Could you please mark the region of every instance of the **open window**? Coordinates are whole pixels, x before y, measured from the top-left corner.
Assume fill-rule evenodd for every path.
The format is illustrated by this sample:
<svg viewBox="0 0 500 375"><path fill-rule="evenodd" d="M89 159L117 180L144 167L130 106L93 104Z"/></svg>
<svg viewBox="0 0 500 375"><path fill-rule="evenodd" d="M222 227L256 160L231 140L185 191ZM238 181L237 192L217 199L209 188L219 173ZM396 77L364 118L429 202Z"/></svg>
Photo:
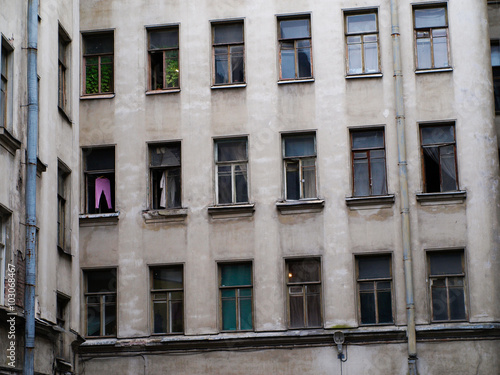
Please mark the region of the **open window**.
<svg viewBox="0 0 500 375"><path fill-rule="evenodd" d="M113 146L111 147L96 147L83 149L84 171L85 182L86 212L91 214L104 213L110 213L115 212L115 150Z"/></svg>
<svg viewBox="0 0 500 375"><path fill-rule="evenodd" d="M150 77L149 84L149 90L167 90L178 89L180 86L179 75L180 77L179 58L179 26L169 26L171 27L156 28L148 29L148 41L149 67L149 73Z"/></svg>
<svg viewBox="0 0 500 375"><path fill-rule="evenodd" d="M167 142L165 143L155 143L149 144L150 191L151 199L150 205L154 209L158 209L181 208L181 142Z"/></svg>
<svg viewBox="0 0 500 375"><path fill-rule="evenodd" d="M183 270L182 265L173 265L171 266L151 267L151 297L153 333L182 333L184 330L184 293Z"/></svg>

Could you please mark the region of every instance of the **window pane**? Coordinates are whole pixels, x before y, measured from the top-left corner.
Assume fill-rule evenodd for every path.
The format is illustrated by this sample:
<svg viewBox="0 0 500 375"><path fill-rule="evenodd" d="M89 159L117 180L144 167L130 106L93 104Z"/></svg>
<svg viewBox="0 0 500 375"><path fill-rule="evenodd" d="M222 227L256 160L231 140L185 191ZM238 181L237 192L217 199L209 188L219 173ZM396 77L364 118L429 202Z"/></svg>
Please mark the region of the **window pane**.
<svg viewBox="0 0 500 375"><path fill-rule="evenodd" d="M301 136L288 136L284 137L285 147L285 157L316 156L315 147L314 143L315 137L314 135L305 135Z"/></svg>
<svg viewBox="0 0 500 375"><path fill-rule="evenodd" d="M243 160L247 160L247 155L246 140L233 140L231 141L217 141L216 145L217 151L216 161L220 162L239 161Z"/></svg>
<svg viewBox="0 0 500 375"><path fill-rule="evenodd" d="M421 128L422 140L422 145L445 143L455 143L454 129L454 125L445 125L443 126L435 126L423 127Z"/></svg>
<svg viewBox="0 0 500 375"><path fill-rule="evenodd" d="M180 168L175 168L168 170L167 174L166 183L166 198L167 208L172 208L181 207L181 179Z"/></svg>
<svg viewBox="0 0 500 375"><path fill-rule="evenodd" d="M215 84L222 83L229 83L228 60L228 54L227 47L218 47L214 49L215 57Z"/></svg>
<svg viewBox="0 0 500 375"><path fill-rule="evenodd" d="M91 306L87 306L87 336L100 336L100 305L89 305Z"/></svg>
<svg viewBox="0 0 500 375"><path fill-rule="evenodd" d="M106 62L104 56L101 60L101 92L105 93L106 92L112 92L113 90L113 65L112 60L107 61Z"/></svg>
<svg viewBox="0 0 500 375"><path fill-rule="evenodd" d="M282 49L281 52L281 78L286 79L294 79L295 77L295 52L292 48L292 50L286 50Z"/></svg>
<svg viewBox="0 0 500 375"><path fill-rule="evenodd" d="M368 161L367 159L355 159L353 163L354 163L354 196L366 196L370 195Z"/></svg>
<svg viewBox="0 0 500 375"><path fill-rule="evenodd" d="M491 65L494 66L500 66L500 44L496 43L492 43L491 46Z"/></svg>
<svg viewBox="0 0 500 375"><path fill-rule="evenodd" d="M417 9L415 9L415 28L429 28L433 27L446 26L446 8L442 7L442 8Z"/></svg>
<svg viewBox="0 0 500 375"><path fill-rule="evenodd" d="M154 320L153 325L154 333L166 333L167 331L168 316L167 315L167 302L154 302L153 307L153 318Z"/></svg>
<svg viewBox="0 0 500 375"><path fill-rule="evenodd" d="M304 311L303 296L289 296L290 308L290 328L304 327Z"/></svg>
<svg viewBox="0 0 500 375"><path fill-rule="evenodd" d="M243 50L243 46L234 46L230 48L231 60L231 77L233 83L244 82L244 67Z"/></svg>
<svg viewBox="0 0 500 375"><path fill-rule="evenodd" d="M431 58L431 47L429 38L422 38L417 40L417 69L429 69L432 67Z"/></svg>
<svg viewBox="0 0 500 375"><path fill-rule="evenodd" d="M98 35L92 35L94 36L88 35L84 36L84 54L94 54L113 53L113 34L111 33L107 35L100 34Z"/></svg>
<svg viewBox="0 0 500 375"><path fill-rule="evenodd" d="M364 293L360 293L360 299L361 321L362 324L376 324L375 302L375 298L374 293L368 293L362 292Z"/></svg>
<svg viewBox="0 0 500 375"><path fill-rule="evenodd" d="M376 152L374 151L370 153L371 157L371 171L372 195L383 195L387 194L386 180L385 157L375 158Z"/></svg>
<svg viewBox="0 0 500 375"><path fill-rule="evenodd" d="M315 160L307 159L302 161L302 165L303 171L302 170L303 184L303 198L312 198L316 197L316 181Z"/></svg>
<svg viewBox="0 0 500 375"><path fill-rule="evenodd" d="M231 166L217 166L218 174L218 179L217 183L218 191L218 203L222 204L227 203L232 203L232 183Z"/></svg>
<svg viewBox="0 0 500 375"><path fill-rule="evenodd" d="M312 77L311 64L311 49L309 48L300 48L297 50L298 66L298 78Z"/></svg>
<svg viewBox="0 0 500 375"><path fill-rule="evenodd" d="M450 191L457 190L456 172L455 163L455 159L454 146L450 146L440 147L440 159L441 171L442 187L442 191Z"/></svg>
<svg viewBox="0 0 500 375"><path fill-rule="evenodd" d="M149 36L150 34L150 44L149 48L152 49L176 48L178 48L178 29L166 29L164 30L150 31Z"/></svg>
<svg viewBox="0 0 500 375"><path fill-rule="evenodd" d="M446 35L445 37L433 38L434 67L436 68L449 67L448 58L448 51L447 40Z"/></svg>
<svg viewBox="0 0 500 375"><path fill-rule="evenodd" d="M182 267L170 267L166 268L154 268L152 272L153 278L153 284L152 288L156 290L160 289L178 289L183 288L183 276Z"/></svg>
<svg viewBox="0 0 500 375"><path fill-rule="evenodd" d="M243 23L237 23L235 24L217 24L213 26L214 34L214 43L217 44L242 43L243 43Z"/></svg>
<svg viewBox="0 0 500 375"><path fill-rule="evenodd" d="M151 145L149 146L150 154L150 166L157 167L162 167L181 166L181 153L180 144L173 144Z"/></svg>
<svg viewBox="0 0 500 375"><path fill-rule="evenodd" d="M349 73L352 74L358 74L363 72L362 69L361 45L362 44L349 44L348 47L348 53Z"/></svg>
<svg viewBox="0 0 500 375"><path fill-rule="evenodd" d="M347 33L361 33L366 32L377 31L376 18L376 13L370 13L368 14L364 14L347 16Z"/></svg>
<svg viewBox="0 0 500 375"><path fill-rule="evenodd" d="M98 76L98 58L85 58L85 93L90 94L99 93L98 81L99 83Z"/></svg>
<svg viewBox="0 0 500 375"><path fill-rule="evenodd" d="M286 199L291 200L296 200L300 199L300 184L299 163L297 162L286 162Z"/></svg>
<svg viewBox="0 0 500 375"><path fill-rule="evenodd" d="M240 299L240 329L243 330L248 330L252 329L252 302L251 298L243 298L245 299Z"/></svg>
<svg viewBox="0 0 500 375"><path fill-rule="evenodd" d="M464 289L462 288L450 288L449 291L450 315L450 320L462 320L466 318L465 310L465 306Z"/></svg>
<svg viewBox="0 0 500 375"><path fill-rule="evenodd" d="M280 35L282 39L292 39L305 38L310 37L309 26L309 19L300 19L296 20L284 20L280 21Z"/></svg>
<svg viewBox="0 0 500 375"><path fill-rule="evenodd" d="M437 253L429 254L430 266L430 275L463 274L462 259L462 253L452 252L443 252L441 253Z"/></svg>
<svg viewBox="0 0 500 375"><path fill-rule="evenodd" d="M247 170L246 165L235 165L235 173L236 195L236 202L248 202L248 193L247 174Z"/></svg>
<svg viewBox="0 0 500 375"><path fill-rule="evenodd" d="M377 72L379 71L378 62L378 46L376 42L372 42L366 43L366 41L364 45L365 51L365 73L370 73Z"/></svg>
<svg viewBox="0 0 500 375"><path fill-rule="evenodd" d="M183 322L183 302L181 301L174 301L176 302L171 302L171 322L172 326L171 331L173 333L179 333L184 331Z"/></svg>
<svg viewBox="0 0 500 375"><path fill-rule="evenodd" d="M179 64L178 55L179 53L177 49L172 51L165 51L165 75L166 87L172 88L173 87L179 87Z"/></svg>
<svg viewBox="0 0 500 375"><path fill-rule="evenodd" d="M288 267L288 282L291 283L303 282L320 281L320 260L311 259L309 260L287 261Z"/></svg>
<svg viewBox="0 0 500 375"><path fill-rule="evenodd" d="M360 257L358 259L358 279L391 278L391 255L384 255L380 256Z"/></svg>
<svg viewBox="0 0 500 375"><path fill-rule="evenodd" d="M390 290L386 291L378 292L377 295L378 309L379 319L378 323L393 323L392 310L392 305L391 294Z"/></svg>
<svg viewBox="0 0 500 375"><path fill-rule="evenodd" d="M111 292L116 292L116 270L104 270L102 271L87 271L87 286L86 293Z"/></svg>
<svg viewBox="0 0 500 375"><path fill-rule="evenodd" d="M378 131L367 131L353 132L352 135L353 149L375 148L380 147L384 147L384 134L383 130Z"/></svg>
<svg viewBox="0 0 500 375"><path fill-rule="evenodd" d="M107 335L116 335L116 327L117 329L116 320L116 304L112 304L110 305L106 305L105 308L105 330L104 334Z"/></svg>
<svg viewBox="0 0 500 375"><path fill-rule="evenodd" d="M223 330L235 330L237 329L236 322L236 301L233 299L229 300L222 300L222 312Z"/></svg>
<svg viewBox="0 0 500 375"><path fill-rule="evenodd" d="M246 264L240 264L222 265L220 269L221 269L221 286L232 286L247 285L251 285L251 264L244 263Z"/></svg>
<svg viewBox="0 0 500 375"><path fill-rule="evenodd" d="M307 326L311 327L321 326L321 308L320 295L318 294L307 295L307 315L308 319Z"/></svg>
<svg viewBox="0 0 500 375"><path fill-rule="evenodd" d="M433 316L433 320L448 320L447 301L446 292L446 288L432 288L432 298Z"/></svg>

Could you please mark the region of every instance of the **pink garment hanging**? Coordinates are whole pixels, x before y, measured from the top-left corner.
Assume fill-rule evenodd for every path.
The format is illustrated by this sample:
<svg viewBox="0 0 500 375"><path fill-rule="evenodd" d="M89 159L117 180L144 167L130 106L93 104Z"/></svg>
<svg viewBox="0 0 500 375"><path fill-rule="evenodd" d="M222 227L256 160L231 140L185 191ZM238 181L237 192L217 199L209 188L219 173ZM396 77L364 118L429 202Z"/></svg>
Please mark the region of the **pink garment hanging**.
<svg viewBox="0 0 500 375"><path fill-rule="evenodd" d="M95 180L95 208L99 208L99 204L101 195L103 192L104 194L108 208L108 209L112 209L111 198L111 193L110 180L104 177L100 177Z"/></svg>

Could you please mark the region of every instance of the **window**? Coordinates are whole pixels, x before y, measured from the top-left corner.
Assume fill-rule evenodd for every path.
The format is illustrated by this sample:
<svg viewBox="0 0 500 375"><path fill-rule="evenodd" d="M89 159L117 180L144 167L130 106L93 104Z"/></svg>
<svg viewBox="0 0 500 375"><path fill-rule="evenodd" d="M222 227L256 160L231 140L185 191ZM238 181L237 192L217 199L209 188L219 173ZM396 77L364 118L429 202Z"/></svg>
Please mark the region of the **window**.
<svg viewBox="0 0 500 375"><path fill-rule="evenodd" d="M379 61L378 31L377 12L373 11L366 13L346 14L345 17L347 64L347 71L348 75L377 73L380 72Z"/></svg>
<svg viewBox="0 0 500 375"><path fill-rule="evenodd" d="M317 197L316 190L316 149L315 134L302 134L298 135L283 135L283 153L285 180L285 200L295 200L313 198Z"/></svg>
<svg viewBox="0 0 500 375"><path fill-rule="evenodd" d="M252 305L252 267L251 263L237 263L235 264L223 264L219 265L219 283L221 319L223 331L243 330L253 330Z"/></svg>
<svg viewBox="0 0 500 375"><path fill-rule="evenodd" d="M114 147L99 147L95 148L88 148L83 150L85 180L86 188L86 205L87 213L109 213L115 211L115 176L114 172L115 164L115 158Z"/></svg>
<svg viewBox="0 0 500 375"><path fill-rule="evenodd" d="M58 183L57 194L58 206L57 229L57 246L64 251L69 250L68 232L70 220L67 214L69 204L68 197L69 171L60 161L58 169Z"/></svg>
<svg viewBox="0 0 500 375"><path fill-rule="evenodd" d="M184 330L184 321L183 316L184 306L183 275L183 268L180 264L179 266L151 267L151 298L153 326L153 333L182 333Z"/></svg>
<svg viewBox="0 0 500 375"><path fill-rule="evenodd" d="M322 325L321 308L321 284L320 259L302 259L300 260L286 260L288 311L288 320L290 328L303 328L318 327Z"/></svg>
<svg viewBox="0 0 500 375"><path fill-rule="evenodd" d="M179 82L179 29L177 25L173 27L163 28L148 29L148 46L150 70L150 75L149 90L162 90L177 89L180 87Z"/></svg>
<svg viewBox="0 0 500 375"><path fill-rule="evenodd" d="M428 252L428 263L429 281L431 301L431 314L433 322L442 321L465 320L467 316L466 308L465 291L464 251L444 251L442 252Z"/></svg>
<svg viewBox="0 0 500 375"><path fill-rule="evenodd" d="M69 301L69 297L67 297L57 292L56 309L57 309L56 314L57 325L63 328L65 327L65 323L67 318L67 308Z"/></svg>
<svg viewBox="0 0 500 375"><path fill-rule="evenodd" d="M356 258L357 270L358 305L360 321L361 324L386 324L393 323L392 302L392 278L391 255L376 255L374 256L361 256Z"/></svg>
<svg viewBox="0 0 500 375"><path fill-rule="evenodd" d="M11 77L11 73L12 69L11 65L11 56L12 50L10 46L2 37L1 41L0 64L0 126L5 128L9 127L9 103L11 99L11 85L9 81Z"/></svg>
<svg viewBox="0 0 500 375"><path fill-rule="evenodd" d="M352 159L353 177L353 196L364 196L383 195L387 194L386 173L385 155L384 134L384 130L374 130L352 131L351 136Z"/></svg>
<svg viewBox="0 0 500 375"><path fill-rule="evenodd" d="M7 253L7 215L0 213L0 305L4 305L5 303L4 295L5 291L6 268L7 266L6 258L8 254Z"/></svg>
<svg viewBox="0 0 500 375"><path fill-rule="evenodd" d="M294 80L299 79L312 78L312 55L311 34L310 19L308 16L297 18L278 18L279 29L278 33L280 56L280 80Z"/></svg>
<svg viewBox="0 0 500 375"><path fill-rule="evenodd" d="M117 332L117 286L116 269L104 269L100 270L85 271L86 281L85 287L86 313L86 335L90 337L93 336L115 336Z"/></svg>
<svg viewBox="0 0 500 375"><path fill-rule="evenodd" d="M150 169L151 203L153 209L174 208L181 208L181 146L180 142L169 142L171 143L149 144Z"/></svg>
<svg viewBox="0 0 500 375"><path fill-rule="evenodd" d="M83 35L83 45L84 77L83 81L84 85L84 95L97 94L113 93L114 89L114 39L113 32L106 32L97 34L93 33Z"/></svg>
<svg viewBox="0 0 500 375"><path fill-rule="evenodd" d="M452 124L441 125L421 126L420 130L422 149L422 154L424 185L424 192L428 193L437 192L455 191L458 190L455 135L455 126Z"/></svg>
<svg viewBox="0 0 500 375"><path fill-rule="evenodd" d="M231 139L215 140L216 185L216 190L217 204L232 204L248 202L248 182L247 167L248 161L247 138L241 139Z"/></svg>
<svg viewBox="0 0 500 375"><path fill-rule="evenodd" d="M68 36L61 26L59 26L58 47L58 105L63 111L67 111L68 101L68 92L69 94L68 85L69 77L68 73L69 63L69 52L70 48L69 46L70 40Z"/></svg>
<svg viewBox="0 0 500 375"><path fill-rule="evenodd" d="M500 114L500 41L496 40L497 41L491 41L491 61L493 73L493 86L494 92L495 112Z"/></svg>
<svg viewBox="0 0 500 375"><path fill-rule="evenodd" d="M437 7L414 8L414 19L416 51L416 64L417 70L426 69L446 68L450 66L449 61L448 26L446 5Z"/></svg>
<svg viewBox="0 0 500 375"><path fill-rule="evenodd" d="M236 84L245 82L244 65L244 39L243 22L235 23L216 23L212 24L213 57L214 59L213 65L214 75L213 79L214 85Z"/></svg>

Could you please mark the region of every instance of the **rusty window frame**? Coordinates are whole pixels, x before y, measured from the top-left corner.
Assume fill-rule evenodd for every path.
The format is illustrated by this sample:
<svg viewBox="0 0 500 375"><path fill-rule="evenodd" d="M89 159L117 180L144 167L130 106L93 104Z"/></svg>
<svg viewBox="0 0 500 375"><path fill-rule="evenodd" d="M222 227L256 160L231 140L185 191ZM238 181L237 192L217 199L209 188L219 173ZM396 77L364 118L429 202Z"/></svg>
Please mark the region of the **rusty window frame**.
<svg viewBox="0 0 500 375"><path fill-rule="evenodd" d="M450 55L449 27L447 5L445 4L437 4L429 6L414 6L413 9L414 37L415 45L414 43L415 66L417 71L418 70L446 69L451 67ZM443 26L431 27L416 27L416 18L415 11L429 9L438 9L442 7L445 11L445 23ZM433 32L439 30L446 30L447 58L447 66L435 67L434 44L434 39ZM429 52L432 66L423 68L419 66L418 55L418 39L429 39ZM419 36L419 33L428 33L428 35Z"/></svg>
<svg viewBox="0 0 500 375"><path fill-rule="evenodd" d="M149 205L151 209L173 209L182 207L182 158L181 141L166 141L168 142L152 143L148 143L149 189ZM158 171L167 172L167 177L168 177L169 172L178 173L178 181L177 186L179 187L178 200L174 198L173 204L169 205L168 197L164 208L160 207L161 193L157 190L155 177L154 174ZM164 148L178 151L179 159L179 163L174 165L173 163L168 165L158 166L153 165L152 160L152 154L155 148ZM166 194L168 194L168 184L166 180Z"/></svg>
<svg viewBox="0 0 500 375"><path fill-rule="evenodd" d="M426 252L427 257L426 257L428 285L429 301L430 319L432 323L463 321L467 321L469 313L468 304L467 281L465 269L465 253L463 249L452 249L450 250L432 250ZM462 269L460 273L453 273L431 274L431 257L440 254L453 254L460 257L460 261ZM434 314L435 312L433 292L434 283L439 280L442 282L444 281L444 286L438 286L438 288L443 288L446 292L446 311L447 319L435 319ZM452 297L450 297L450 288L461 288L463 291L464 305L463 303L464 314L464 318L455 319L451 319L451 307ZM452 279L461 280L462 285L450 285Z"/></svg>
<svg viewBox="0 0 500 375"><path fill-rule="evenodd" d="M95 38L100 36L105 37L111 36L113 41L113 47L111 52L93 53L83 53L82 76L83 95L86 96L95 95L110 94L114 93L114 83L115 70L114 63L115 65L114 52L114 31L108 31L106 32L91 32L82 34L83 49L85 52L86 39L91 38ZM87 69L87 61L92 58L97 58L97 67L98 71L97 75L98 85L98 91L94 93L87 93L86 81ZM111 65L111 76L110 91L102 91L102 87L101 83L102 79L102 65ZM102 58L110 58L112 62L102 62Z"/></svg>
<svg viewBox="0 0 500 375"><path fill-rule="evenodd" d="M446 123L425 124L421 124L419 128L421 151L420 149L422 163L421 170L422 174L423 190L424 193L434 192L459 191L459 180L457 159L456 138L456 130L455 123L451 123L445 122ZM444 190L443 185L443 178L442 165L439 161L439 191L429 191L425 165L425 148L437 147L439 152L441 148L450 146L453 146L454 160L455 185L455 189L451 190ZM453 134L454 142L447 142L427 144L423 145L422 131L424 128L437 127L442 126L451 126L453 129Z"/></svg>
<svg viewBox="0 0 500 375"><path fill-rule="evenodd" d="M148 90L152 91L161 90L159 91L178 90L180 87L180 47L179 43L180 41L179 34L180 30L179 25L171 25L171 26L147 28L148 68ZM152 48L150 40L152 33L162 31L177 31L177 46L158 48ZM172 52L177 52L176 61L177 59L177 84L169 87L167 80L166 66L167 54ZM153 87L153 80L152 57L153 53L161 53L163 65L162 72L162 80L163 84L161 88L157 88ZM175 60L174 56L171 60Z"/></svg>
<svg viewBox="0 0 500 375"><path fill-rule="evenodd" d="M84 290L85 310L84 314L85 322L85 336L94 338L105 337L112 337L117 335L118 327L118 317L117 280L117 268L106 268L104 269L94 269L84 270ZM111 272L110 282L113 284L106 286L101 291L95 292L88 292L88 286L89 278L91 274L98 272ZM100 311L99 320L99 335L89 335L88 328L89 321L88 320L89 306L99 306ZM107 335L106 328L107 318L106 307L114 306L115 328ZM94 298L98 300L98 302L89 302L89 298Z"/></svg>
<svg viewBox="0 0 500 375"><path fill-rule="evenodd" d="M345 52L346 66L346 75L376 74L381 72L380 42L379 33L379 18L377 9L371 9L373 10L353 11L344 12L344 22L345 42L346 48ZM356 32L348 32L348 17L355 16L366 15L369 14L375 14L376 31ZM376 36L377 54L377 70L372 72L367 72L365 64L365 43L364 38L370 36ZM360 42L355 44L361 44L361 72L350 72L349 45L349 37L355 37L360 36Z"/></svg>
<svg viewBox="0 0 500 375"><path fill-rule="evenodd" d="M244 20L232 20L230 21L211 22L211 27L212 31L211 35L212 47L212 82L213 86L233 85L237 85L246 83L245 64L246 57L245 50L245 35ZM242 41L218 43L215 42L216 35L216 28L223 25L241 25ZM242 81L234 81L232 73L233 69L232 59L231 58L233 55L231 51L233 47L242 47L242 71L243 77ZM220 55L227 56L227 63L228 81L226 82L216 83L216 56ZM227 52L223 54L216 53L216 48L222 48L227 47Z"/></svg>
<svg viewBox="0 0 500 375"><path fill-rule="evenodd" d="M184 325L185 321L184 316L184 272L182 264L172 264L174 265L156 266L150 267L150 296L151 310L152 334L182 334L184 331ZM154 274L155 270L167 270L170 269L182 273L182 286L179 288L170 288L154 289ZM154 304L158 302L167 304L167 319L166 326L167 328L165 332L156 332L155 327ZM175 330L174 327L172 313L172 302L181 302L182 308L182 330ZM167 295L163 297L157 295L163 295L161 294Z"/></svg>
<svg viewBox="0 0 500 375"><path fill-rule="evenodd" d="M279 81L291 81L296 80L311 79L314 77L313 64L313 57L312 34L312 26L311 19L310 15L299 15L295 16L282 16L278 17L277 27L279 50ZM292 20L308 20L308 36L299 38L282 38L281 33L281 21L290 21ZM282 69L282 50L289 50L289 48L284 48L283 45L284 42L293 43L294 56L295 72L295 78L283 78ZM310 57L310 76L306 76L300 77L299 74L298 49L303 49L308 48ZM299 41L309 41L309 47L301 47L297 46Z"/></svg>
<svg viewBox="0 0 500 375"><path fill-rule="evenodd" d="M388 253L379 253L381 254L359 255L355 256L356 274L357 306L359 322L362 326L371 325L390 325L394 324L394 314L395 306L393 284L392 254ZM372 259L377 258L388 258L390 277L382 277L360 278L359 273L359 259ZM373 283L373 287L375 314L375 323L363 323L362 320L361 297L362 291L360 285L362 283ZM379 283L386 283L390 283L389 289L388 289L391 294L391 322L380 322L380 315L378 303L378 299ZM388 291L386 287L384 291Z"/></svg>
<svg viewBox="0 0 500 375"><path fill-rule="evenodd" d="M364 196L362 195L355 195L355 153L360 152L366 152L367 154L366 158L368 166L369 194L366 196L374 196L373 191L372 177L371 158L370 151L384 151L384 169L385 173L384 178L384 186L385 190L383 194L379 195L387 195L387 168L385 146L385 132L384 128L375 128L363 129L354 129L350 131L351 153L352 184L352 196ZM364 132L376 132L381 130L383 134L383 145L380 147L354 148L354 135Z"/></svg>

